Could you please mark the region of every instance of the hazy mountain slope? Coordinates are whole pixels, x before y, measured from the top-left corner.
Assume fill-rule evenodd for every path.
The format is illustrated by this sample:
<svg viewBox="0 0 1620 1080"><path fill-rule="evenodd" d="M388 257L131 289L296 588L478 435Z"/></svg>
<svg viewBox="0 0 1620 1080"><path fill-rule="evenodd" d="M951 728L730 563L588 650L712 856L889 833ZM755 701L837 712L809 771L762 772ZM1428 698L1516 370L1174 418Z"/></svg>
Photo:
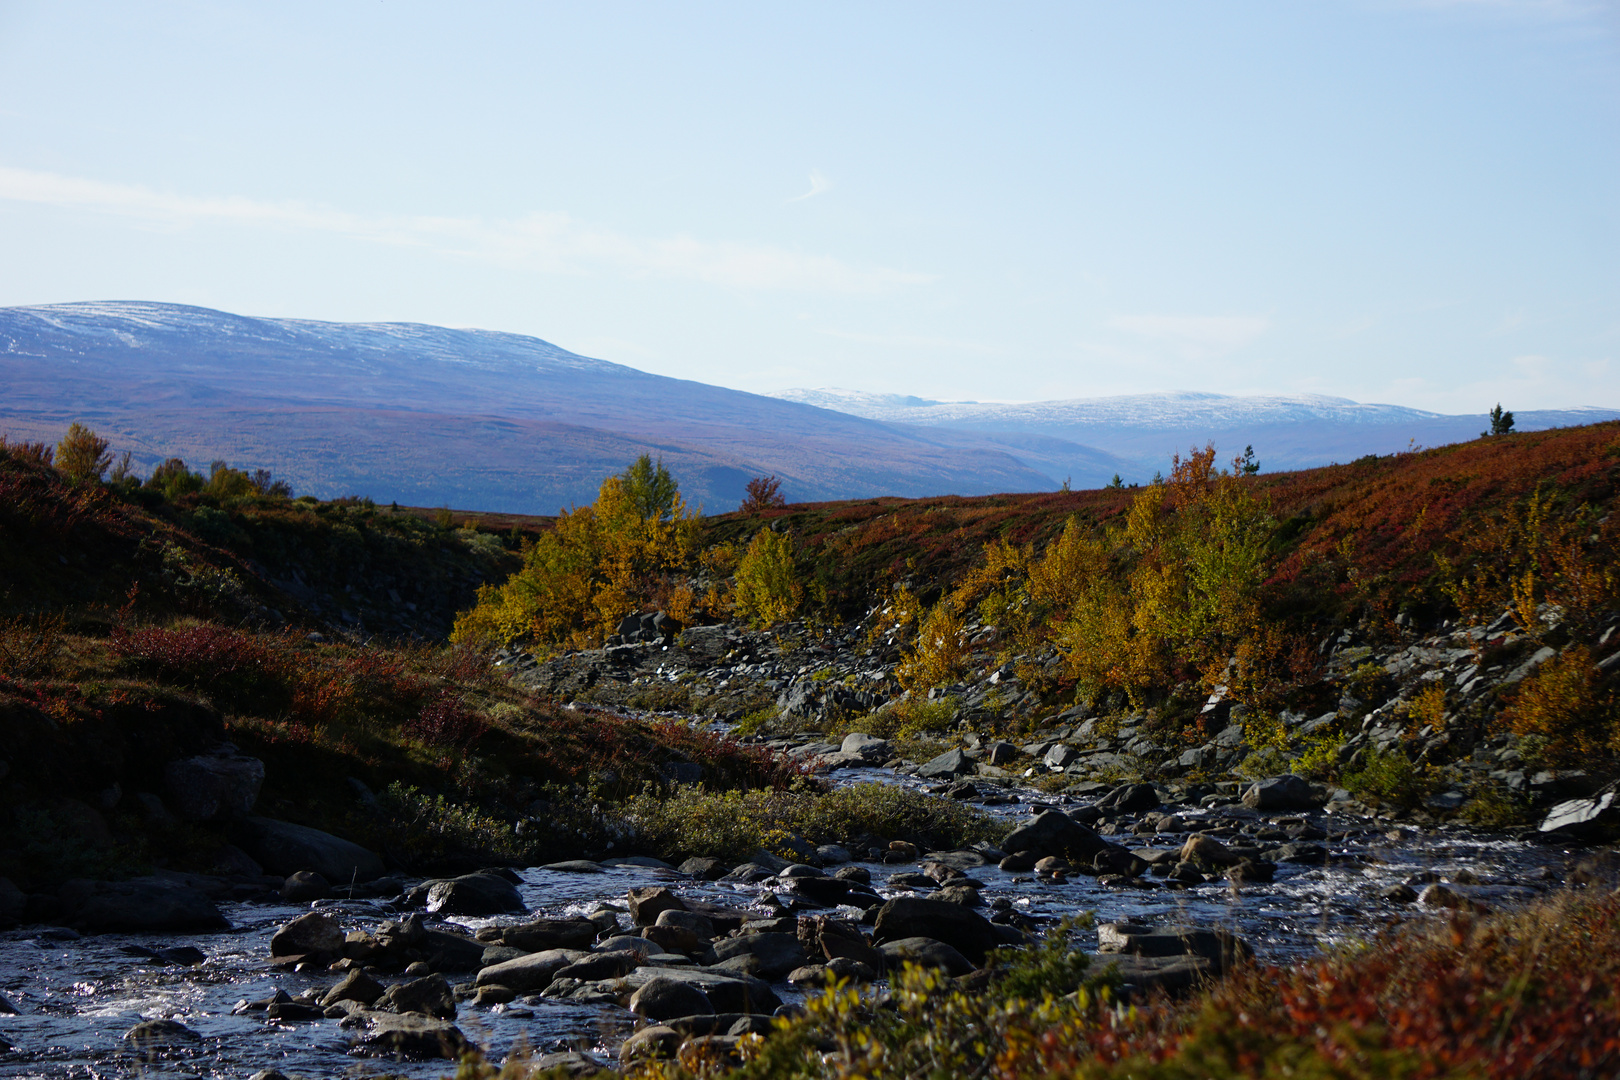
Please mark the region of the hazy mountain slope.
<svg viewBox="0 0 1620 1080"><path fill-rule="evenodd" d="M1044 490L1061 480L1024 464L993 440L896 426L809 406L656 375L574 354L535 337L407 324L345 324L245 317L199 308L156 303L104 302L0 309L0 425L15 437L52 438L72 419L90 419L147 466L173 453L197 463L216 457L285 474L299 490L540 513L594 497L597 481L643 451L663 456L693 497L714 511L734 507L749 476L775 472L796 499Z"/></svg>
<svg viewBox="0 0 1620 1080"><path fill-rule="evenodd" d="M1327 395L1229 396L1194 391L1024 403L943 402L913 397L824 388L785 390L775 396L887 422L990 434L1034 433L1097 448L1125 459L1139 472L1162 468L1171 454L1213 440L1226 456L1252 444L1267 469L1307 468L1420 446L1435 446L1474 439L1489 422L1484 415L1448 415L1390 405L1366 404ZM1569 410L1517 412L1516 421L1519 431L1572 426L1620 417L1620 410L1584 407Z"/></svg>

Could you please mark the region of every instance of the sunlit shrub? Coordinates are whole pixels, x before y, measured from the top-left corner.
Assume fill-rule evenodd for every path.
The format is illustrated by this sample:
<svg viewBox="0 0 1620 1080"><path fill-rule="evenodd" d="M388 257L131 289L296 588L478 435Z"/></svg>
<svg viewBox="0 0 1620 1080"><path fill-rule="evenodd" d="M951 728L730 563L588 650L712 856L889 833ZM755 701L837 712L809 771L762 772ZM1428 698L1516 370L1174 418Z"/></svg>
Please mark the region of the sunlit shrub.
<svg viewBox="0 0 1620 1080"><path fill-rule="evenodd" d="M1345 788L1358 798L1408 809L1418 806L1434 789L1435 779L1430 768L1414 762L1398 749L1381 750L1369 745L1362 752L1362 761L1359 767L1345 773L1341 779Z"/></svg>
<svg viewBox="0 0 1620 1080"><path fill-rule="evenodd" d="M539 648L597 646L614 631L619 621L668 587L667 576L691 561L697 520L674 491L662 484L669 474L658 465L631 490L622 476L608 477L601 485L596 503L561 513L553 528L541 534L525 553L524 567L501 586L481 585L475 607L458 616L452 636L454 642L474 644L506 643L529 637Z"/></svg>
<svg viewBox="0 0 1620 1080"><path fill-rule="evenodd" d="M1606 691L1598 669L1585 645L1573 645L1560 655L1546 661L1522 683L1518 693L1501 717L1510 730L1521 737L1537 759L1552 766L1587 765L1620 752L1620 706L1612 691Z"/></svg>
<svg viewBox="0 0 1620 1080"><path fill-rule="evenodd" d="M757 533L739 560L736 568L734 601L738 613L756 626L766 626L793 618L803 600L804 589L797 579L792 538L766 527Z"/></svg>
<svg viewBox="0 0 1620 1080"><path fill-rule="evenodd" d="M794 837L814 843L847 843L862 837L908 840L928 849L956 848L977 840L998 839L1005 829L983 811L891 785L861 784L824 793L802 790L759 790L716 792L701 786L683 786L670 796L643 794L626 805L625 817L642 848L668 856L708 855L741 862L760 847L783 855L792 852L783 842Z"/></svg>
<svg viewBox="0 0 1620 1080"><path fill-rule="evenodd" d="M108 440L101 438L92 430L75 421L57 446L54 457L55 467L73 481L100 481L112 463Z"/></svg>
<svg viewBox="0 0 1620 1080"><path fill-rule="evenodd" d="M946 596L930 609L919 625L910 650L896 668L895 676L902 686L915 693L955 682L965 673L970 650L967 639L966 622L953 597Z"/></svg>

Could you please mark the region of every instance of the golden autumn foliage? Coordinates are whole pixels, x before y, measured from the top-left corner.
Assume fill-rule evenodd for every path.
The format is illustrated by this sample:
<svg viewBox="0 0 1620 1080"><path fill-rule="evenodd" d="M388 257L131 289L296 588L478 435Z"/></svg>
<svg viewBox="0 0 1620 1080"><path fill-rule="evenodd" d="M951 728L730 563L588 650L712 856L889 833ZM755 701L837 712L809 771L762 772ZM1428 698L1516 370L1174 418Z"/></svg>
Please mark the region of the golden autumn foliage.
<svg viewBox="0 0 1620 1080"><path fill-rule="evenodd" d="M804 587L797 581L792 538L766 527L757 533L736 564L734 600L736 612L757 627L790 619L797 612L804 598Z"/></svg>
<svg viewBox="0 0 1620 1080"><path fill-rule="evenodd" d="M986 545L982 560L919 621L917 635L899 675L913 689L949 681L960 675L970 651L965 632L971 615L996 628L1006 650L1028 653L1049 639L1064 653L1070 673L1088 694L1121 689L1133 698L1187 675L1240 684L1258 681L1280 651L1280 638L1263 627L1259 593L1272 565L1275 522L1268 503L1237 461L1229 471L1215 467L1213 445L1176 460L1170 477L1137 493L1120 524L1102 529L1072 517L1040 556L1004 540Z"/></svg>
<svg viewBox="0 0 1620 1080"><path fill-rule="evenodd" d="M1541 665L1533 675L1525 680L1514 702L1502 714L1511 732L1526 740L1527 750L1543 763L1556 766L1584 766L1620 752L1620 705L1612 692L1606 692L1590 651L1579 643Z"/></svg>
<svg viewBox="0 0 1620 1080"><path fill-rule="evenodd" d="M1620 527L1604 507L1588 505L1560 515L1553 495L1540 486L1523 500L1511 503L1475 528L1461 534L1462 552L1456 563L1442 554L1436 561L1448 580L1444 591L1467 620L1488 621L1504 609L1512 611L1520 627L1534 634L1543 629L1536 612L1543 602L1559 606L1563 621L1582 628L1597 618L1614 602L1620 583L1614 567Z"/></svg>
<svg viewBox="0 0 1620 1080"><path fill-rule="evenodd" d="M660 598L690 612L696 605L691 590L670 579L690 562L695 542L696 516L689 512L673 486L659 483L652 499L633 473L604 479L596 503L562 513L554 529L542 534L525 552L523 568L503 585L480 587L476 606L457 619L451 640L455 642L509 643L521 638L530 638L539 646L580 648L598 646L623 617Z"/></svg>
<svg viewBox="0 0 1620 1080"><path fill-rule="evenodd" d="M77 481L100 480L112 464L108 440L101 438L92 430L75 421L56 448L54 456L55 467L71 479Z"/></svg>

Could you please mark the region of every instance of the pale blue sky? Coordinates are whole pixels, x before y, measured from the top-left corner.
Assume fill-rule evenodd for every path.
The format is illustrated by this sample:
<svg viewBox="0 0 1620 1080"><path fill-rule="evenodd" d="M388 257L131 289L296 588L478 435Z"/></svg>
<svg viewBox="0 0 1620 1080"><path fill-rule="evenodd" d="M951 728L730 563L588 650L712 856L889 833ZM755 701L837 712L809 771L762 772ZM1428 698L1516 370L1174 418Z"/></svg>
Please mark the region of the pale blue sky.
<svg viewBox="0 0 1620 1080"><path fill-rule="evenodd" d="M753 390L826 385L947 398L1022 400L1180 389L1238 393L1321 392L1454 412L1620 403L1620 16L1615 3L1517 0L996 4L776 4L43 3L0 1L0 305L103 299L179 301L257 315L425 322L532 333L577 351L665 374Z"/></svg>

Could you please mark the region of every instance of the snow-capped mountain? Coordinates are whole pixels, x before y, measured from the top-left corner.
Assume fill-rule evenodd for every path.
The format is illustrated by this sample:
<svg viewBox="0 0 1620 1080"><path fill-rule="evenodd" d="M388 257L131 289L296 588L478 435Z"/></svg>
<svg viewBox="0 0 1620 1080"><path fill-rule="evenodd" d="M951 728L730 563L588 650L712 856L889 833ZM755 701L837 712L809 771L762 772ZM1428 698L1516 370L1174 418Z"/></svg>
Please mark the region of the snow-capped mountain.
<svg viewBox="0 0 1620 1080"><path fill-rule="evenodd" d="M1203 429L1213 425L1293 423L1321 420L1357 424L1396 424L1440 418L1442 414L1390 405L1364 404L1344 398L1322 395L1233 396L1187 391L1022 403L947 402L900 395L871 394L834 388L785 390L771 396L874 419L933 425L1014 427L1021 428L1091 425Z"/></svg>
<svg viewBox="0 0 1620 1080"><path fill-rule="evenodd" d="M1167 467L1171 454L1213 439L1225 457L1251 443L1268 471L1476 437L1486 421L1325 397L1238 397L1183 393L1016 404L953 402L829 389L764 396L650 374L523 335L402 323L353 324L247 317L196 307L148 302L95 302L0 309L0 435L55 441L71 420L88 421L145 470L173 455L200 467L217 458L246 468L269 468L302 492L326 496L353 493L421 505L541 513L593 500L600 480L644 452L662 458L681 479L683 491L711 512L735 507L749 478L774 473L794 500L982 493L1101 486L1115 474L1138 482ZM1620 414L1593 409L1518 414L1521 429L1590 422Z"/></svg>
<svg viewBox="0 0 1620 1080"><path fill-rule="evenodd" d="M1385 404L1369 404L1327 395L1232 396L1188 391L1019 403L958 402L830 388L781 390L775 397L892 423L975 432L984 435L1038 434L1099 448L1130 461L1136 472L1160 470L1172 454L1212 440L1222 452L1235 454L1251 444L1269 469L1301 468L1348 460L1370 453L1391 453L1415 445L1432 446L1474 438L1489 424L1483 412L1478 415L1450 415ZM1620 417L1620 411L1594 407L1517 412L1516 429L1533 430L1589 423Z"/></svg>
<svg viewBox="0 0 1620 1080"><path fill-rule="evenodd" d="M303 492L324 495L355 493L419 504L543 513L594 499L599 481L643 452L662 457L681 480L688 497L713 511L733 508L753 475L776 474L788 495L799 500L1048 489L1059 483L991 438L892 425L796 403L638 371L522 335L411 324L350 324L246 317L197 307L143 302L98 302L0 309L0 431L16 438L55 440L71 420L86 420L147 468L168 456L270 468Z"/></svg>

